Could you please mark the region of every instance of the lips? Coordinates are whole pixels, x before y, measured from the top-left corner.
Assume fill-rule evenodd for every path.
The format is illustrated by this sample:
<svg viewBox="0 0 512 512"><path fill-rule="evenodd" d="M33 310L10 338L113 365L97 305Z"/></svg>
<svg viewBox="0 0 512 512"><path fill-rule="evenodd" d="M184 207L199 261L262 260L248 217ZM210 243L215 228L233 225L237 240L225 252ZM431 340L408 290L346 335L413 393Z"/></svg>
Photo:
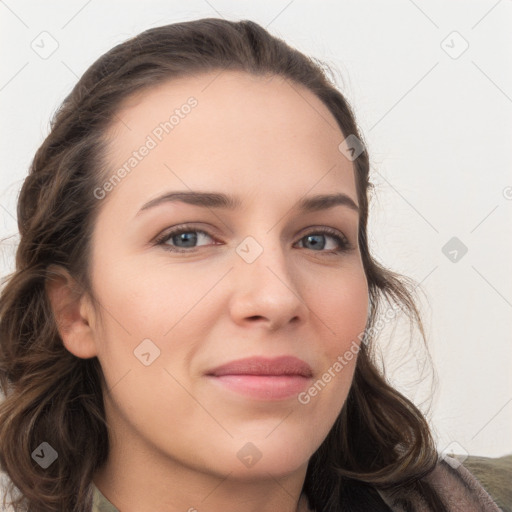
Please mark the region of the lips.
<svg viewBox="0 0 512 512"><path fill-rule="evenodd" d="M223 393L233 393L238 396L242 395L246 398L261 401L273 401L290 399L305 389L310 383L312 375L312 369L306 362L293 356L282 356L277 358L253 357L232 361L207 372L206 377Z"/></svg>
<svg viewBox="0 0 512 512"><path fill-rule="evenodd" d="M238 375L273 376L300 376L308 378L312 376L312 369L305 361L293 356L282 356L275 358L253 357L232 361L218 367L208 372L207 375L215 376Z"/></svg>

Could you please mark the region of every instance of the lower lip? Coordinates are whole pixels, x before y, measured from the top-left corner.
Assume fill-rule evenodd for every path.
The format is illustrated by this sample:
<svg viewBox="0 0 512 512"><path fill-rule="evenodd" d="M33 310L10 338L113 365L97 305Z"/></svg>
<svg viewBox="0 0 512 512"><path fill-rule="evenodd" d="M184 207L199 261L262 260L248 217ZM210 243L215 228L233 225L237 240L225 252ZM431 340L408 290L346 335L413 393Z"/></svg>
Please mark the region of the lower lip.
<svg viewBox="0 0 512 512"><path fill-rule="evenodd" d="M278 376L264 375L223 375L221 376L209 376L216 382L227 388L250 397L263 400L280 400L289 398L295 396L306 388L311 379L297 375L282 375Z"/></svg>

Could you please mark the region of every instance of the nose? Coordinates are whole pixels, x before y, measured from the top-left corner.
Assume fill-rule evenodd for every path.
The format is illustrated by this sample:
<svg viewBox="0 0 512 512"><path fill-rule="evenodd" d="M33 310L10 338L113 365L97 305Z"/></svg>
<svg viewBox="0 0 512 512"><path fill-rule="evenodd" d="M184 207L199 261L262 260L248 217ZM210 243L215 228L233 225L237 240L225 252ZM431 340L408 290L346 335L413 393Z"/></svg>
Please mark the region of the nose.
<svg viewBox="0 0 512 512"><path fill-rule="evenodd" d="M265 244L257 244L254 239L249 246L250 250L262 251L253 261L237 254L235 267L231 273L233 281L233 291L230 303L230 313L235 323L242 326L247 326L251 324L260 324L272 331L279 329L289 324L298 324L306 319L309 311L302 296L302 287L298 273L293 271L292 262L279 242L269 242Z"/></svg>

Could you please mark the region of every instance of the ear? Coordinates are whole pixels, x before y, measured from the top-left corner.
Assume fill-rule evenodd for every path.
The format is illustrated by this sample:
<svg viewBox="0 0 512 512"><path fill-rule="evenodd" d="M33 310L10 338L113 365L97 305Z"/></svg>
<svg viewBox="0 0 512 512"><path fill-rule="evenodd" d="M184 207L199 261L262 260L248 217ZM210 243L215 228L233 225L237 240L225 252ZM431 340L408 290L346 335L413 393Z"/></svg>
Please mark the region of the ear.
<svg viewBox="0 0 512 512"><path fill-rule="evenodd" d="M52 265L48 268L45 284L45 289L50 303L60 336L66 349L77 357L87 359L97 355L97 348L94 335L94 310L88 295L80 293L76 281L72 278L67 270L60 266Z"/></svg>

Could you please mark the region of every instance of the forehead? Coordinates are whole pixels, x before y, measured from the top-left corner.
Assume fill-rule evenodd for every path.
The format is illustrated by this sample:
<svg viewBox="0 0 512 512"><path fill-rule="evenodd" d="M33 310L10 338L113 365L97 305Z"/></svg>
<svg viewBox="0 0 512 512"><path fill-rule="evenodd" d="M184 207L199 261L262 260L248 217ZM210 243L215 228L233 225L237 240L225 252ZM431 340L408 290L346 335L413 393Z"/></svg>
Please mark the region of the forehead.
<svg viewBox="0 0 512 512"><path fill-rule="evenodd" d="M339 151L338 146L345 137L332 114L319 98L306 88L277 76L256 76L236 71L216 71L170 80L133 94L123 101L107 133L108 145L108 178L123 166L126 171L121 184L110 195L123 195L126 200L140 203L140 196L151 198L164 187L182 190L191 189L218 190L226 187L238 195L252 195L265 192L269 198L274 193L302 196L308 193L346 192L357 202L352 163Z"/></svg>

